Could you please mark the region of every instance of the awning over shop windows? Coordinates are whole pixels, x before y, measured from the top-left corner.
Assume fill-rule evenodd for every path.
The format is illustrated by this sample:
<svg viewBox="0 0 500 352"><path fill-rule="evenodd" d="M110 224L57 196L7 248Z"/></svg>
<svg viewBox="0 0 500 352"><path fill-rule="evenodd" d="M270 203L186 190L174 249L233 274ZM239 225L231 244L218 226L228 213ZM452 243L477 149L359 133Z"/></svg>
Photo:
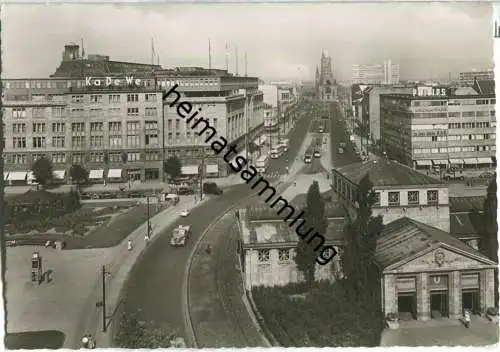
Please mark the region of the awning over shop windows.
<svg viewBox="0 0 500 352"><path fill-rule="evenodd" d="M477 158L478 162L478 164L490 164L492 163L492 159L488 157L484 157L480 158Z"/></svg>
<svg viewBox="0 0 500 352"><path fill-rule="evenodd" d="M475 158L466 158L468 159L463 159L464 163L468 165L472 165L477 163L477 159Z"/></svg>
<svg viewBox="0 0 500 352"><path fill-rule="evenodd" d="M3 173L4 177L4 181L7 181L8 180L9 172L5 172Z"/></svg>
<svg viewBox="0 0 500 352"><path fill-rule="evenodd" d="M121 178L122 176L122 169L109 169L108 172L108 178Z"/></svg>
<svg viewBox="0 0 500 352"><path fill-rule="evenodd" d="M210 164L206 165L206 173L210 174L213 173L218 173L218 165L216 164Z"/></svg>
<svg viewBox="0 0 500 352"><path fill-rule="evenodd" d="M89 179L102 179L104 174L104 170L102 169L96 169L94 170L90 170L89 177Z"/></svg>
<svg viewBox="0 0 500 352"><path fill-rule="evenodd" d="M11 181L22 181L26 180L27 173L26 171L20 172L18 171L14 172L10 171L8 175L8 180Z"/></svg>
<svg viewBox="0 0 500 352"><path fill-rule="evenodd" d="M181 174L184 175L194 175L198 174L198 165L187 165L181 167Z"/></svg>
<svg viewBox="0 0 500 352"><path fill-rule="evenodd" d="M55 179L60 180L64 180L65 176L66 170L55 170L57 171L53 171L54 180Z"/></svg>
<svg viewBox="0 0 500 352"><path fill-rule="evenodd" d="M446 165L448 164L448 160L432 160L433 164L436 165Z"/></svg>
<svg viewBox="0 0 500 352"><path fill-rule="evenodd" d="M431 166L432 164L430 160L416 160L417 165L420 166Z"/></svg>
<svg viewBox="0 0 500 352"><path fill-rule="evenodd" d="M449 159L449 163L452 164L456 164L460 165L463 164L463 160L461 159Z"/></svg>

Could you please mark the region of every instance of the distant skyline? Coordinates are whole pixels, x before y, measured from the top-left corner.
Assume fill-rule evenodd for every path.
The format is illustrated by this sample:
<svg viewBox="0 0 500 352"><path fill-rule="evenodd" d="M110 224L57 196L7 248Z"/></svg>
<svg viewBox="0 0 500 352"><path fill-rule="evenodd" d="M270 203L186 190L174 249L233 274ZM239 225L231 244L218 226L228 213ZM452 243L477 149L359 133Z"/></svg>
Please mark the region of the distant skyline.
<svg viewBox="0 0 500 352"><path fill-rule="evenodd" d="M85 5L4 5L2 22L3 78L44 78L53 73L61 61L64 45L73 42L79 44L83 37L86 53L108 55L111 60L151 63L151 38L155 39L155 48L160 56L160 63L165 69L180 66L197 66L208 67L208 38L213 45L212 67L225 69L225 46L230 44L229 71L235 73L234 46L238 47L239 73L244 74L245 67L244 56L247 51L248 63L248 75L270 80L295 78L312 81L323 50L327 50L332 58L336 79L340 81L351 80L352 65L381 63L387 58L400 65L402 79L447 79L450 71L455 78L458 72L493 67L493 9L490 3L449 3L308 4L231 4Z"/></svg>

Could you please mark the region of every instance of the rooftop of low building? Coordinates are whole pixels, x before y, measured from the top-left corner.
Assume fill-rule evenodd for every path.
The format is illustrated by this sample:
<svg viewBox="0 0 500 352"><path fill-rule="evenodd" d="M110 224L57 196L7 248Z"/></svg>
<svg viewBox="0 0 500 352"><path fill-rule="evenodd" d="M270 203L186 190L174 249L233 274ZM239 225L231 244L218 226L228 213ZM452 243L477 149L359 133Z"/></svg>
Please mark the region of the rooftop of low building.
<svg viewBox="0 0 500 352"><path fill-rule="evenodd" d="M248 219L246 209L240 209L239 214L239 219L241 235L242 240L245 247L259 247L263 248L278 247L293 247L300 239L295 232L295 228L299 224L301 220L297 220L291 228L282 218L277 220L264 220L256 221ZM326 232L322 234L325 238L325 244L339 245L343 243L343 235L345 223L345 218L338 218L334 219L329 219ZM308 223L304 224L305 231L309 230Z"/></svg>
<svg viewBox="0 0 500 352"><path fill-rule="evenodd" d="M381 268L385 268L402 260L410 257L428 249L437 248L443 244L457 249L474 256L483 258L488 260L484 255L443 230L430 226L407 217L403 217L385 225L384 229L377 240L377 244L375 258Z"/></svg>
<svg viewBox="0 0 500 352"><path fill-rule="evenodd" d="M402 164L383 158L379 158L371 161L350 164L334 170L341 174L353 183L358 184L367 174L374 186L407 186L430 185L444 185L442 181L436 179L424 174L418 172Z"/></svg>
<svg viewBox="0 0 500 352"><path fill-rule="evenodd" d="M485 196L471 196L467 197L449 197L450 209L450 213L457 213L478 211L481 212L484 210L484 204Z"/></svg>

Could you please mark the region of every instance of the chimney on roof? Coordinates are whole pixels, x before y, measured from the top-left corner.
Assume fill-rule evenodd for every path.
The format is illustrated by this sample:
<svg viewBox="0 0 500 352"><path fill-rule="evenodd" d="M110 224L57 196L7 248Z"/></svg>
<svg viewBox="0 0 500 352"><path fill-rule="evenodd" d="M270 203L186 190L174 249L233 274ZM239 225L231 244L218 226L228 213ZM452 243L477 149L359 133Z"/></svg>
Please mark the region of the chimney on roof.
<svg viewBox="0 0 500 352"><path fill-rule="evenodd" d="M64 46L64 50L62 58L63 61L69 61L76 60L80 58L80 46L76 44L69 44Z"/></svg>

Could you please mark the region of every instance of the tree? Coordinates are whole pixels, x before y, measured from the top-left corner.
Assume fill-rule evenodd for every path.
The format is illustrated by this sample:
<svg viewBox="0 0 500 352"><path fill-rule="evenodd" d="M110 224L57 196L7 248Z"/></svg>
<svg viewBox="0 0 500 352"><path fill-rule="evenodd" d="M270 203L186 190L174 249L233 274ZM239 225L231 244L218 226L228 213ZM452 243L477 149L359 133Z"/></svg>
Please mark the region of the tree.
<svg viewBox="0 0 500 352"><path fill-rule="evenodd" d="M365 176L360 182L356 191L356 219L347 223L344 232L345 243L344 252L342 258L342 267L347 276L348 281L347 283L352 291L352 296L360 300L364 298L376 300L377 296L373 293L379 291L379 279L378 270L374 259L377 239L383 229L382 216L373 217L371 208L375 201L376 195L373 189L373 185L368 176Z"/></svg>
<svg viewBox="0 0 500 352"><path fill-rule="evenodd" d="M105 165L108 165L110 160L109 157L109 153L107 152L105 152L103 157L103 161Z"/></svg>
<svg viewBox="0 0 500 352"><path fill-rule="evenodd" d="M497 198L496 194L497 190L496 173L495 173L487 188L487 194L484 203L484 229L481 234L480 244L480 248L483 253L491 259L498 262L498 241L497 234L498 230L497 219Z"/></svg>
<svg viewBox="0 0 500 352"><path fill-rule="evenodd" d="M42 156L35 161L32 166L31 169L34 175L36 182L45 187L53 178L53 169L52 164L50 160L44 156Z"/></svg>
<svg viewBox="0 0 500 352"><path fill-rule="evenodd" d="M497 219L497 207L498 207L496 194L497 190L496 173L495 173L487 188L487 194L484 203L483 227L480 236L481 236L479 246L481 252L491 259L498 263L498 239L497 234L498 230ZM498 276L497 269L494 276L495 298L495 302L498 302L499 293Z"/></svg>
<svg viewBox="0 0 500 352"><path fill-rule="evenodd" d="M181 175L181 163L178 157L176 156L171 156L164 164L164 172L168 174L173 180Z"/></svg>
<svg viewBox="0 0 500 352"><path fill-rule="evenodd" d="M123 151L121 154L121 157L123 164L126 164L128 160L128 156L127 153Z"/></svg>
<svg viewBox="0 0 500 352"><path fill-rule="evenodd" d="M123 314L120 323L120 329L115 338L115 343L119 348L139 349L143 348L146 349L167 348L171 347L171 342L176 335L172 333L167 333L162 329L155 328L152 324L144 322L139 320L136 315L131 315Z"/></svg>
<svg viewBox="0 0 500 352"><path fill-rule="evenodd" d="M80 185L87 182L88 178L88 172L82 165L78 164L75 164L70 167L69 173L71 178L73 182L75 182L79 185Z"/></svg>
<svg viewBox="0 0 500 352"><path fill-rule="evenodd" d="M325 209L324 202L321 196L318 182L314 181L309 188L306 199L306 227L312 227L315 232L324 235L327 227L327 222L325 214ZM296 254L294 258L298 271L302 272L309 288L311 287L315 278L316 259L317 255L314 250L314 246L301 239L298 243L296 249Z"/></svg>

